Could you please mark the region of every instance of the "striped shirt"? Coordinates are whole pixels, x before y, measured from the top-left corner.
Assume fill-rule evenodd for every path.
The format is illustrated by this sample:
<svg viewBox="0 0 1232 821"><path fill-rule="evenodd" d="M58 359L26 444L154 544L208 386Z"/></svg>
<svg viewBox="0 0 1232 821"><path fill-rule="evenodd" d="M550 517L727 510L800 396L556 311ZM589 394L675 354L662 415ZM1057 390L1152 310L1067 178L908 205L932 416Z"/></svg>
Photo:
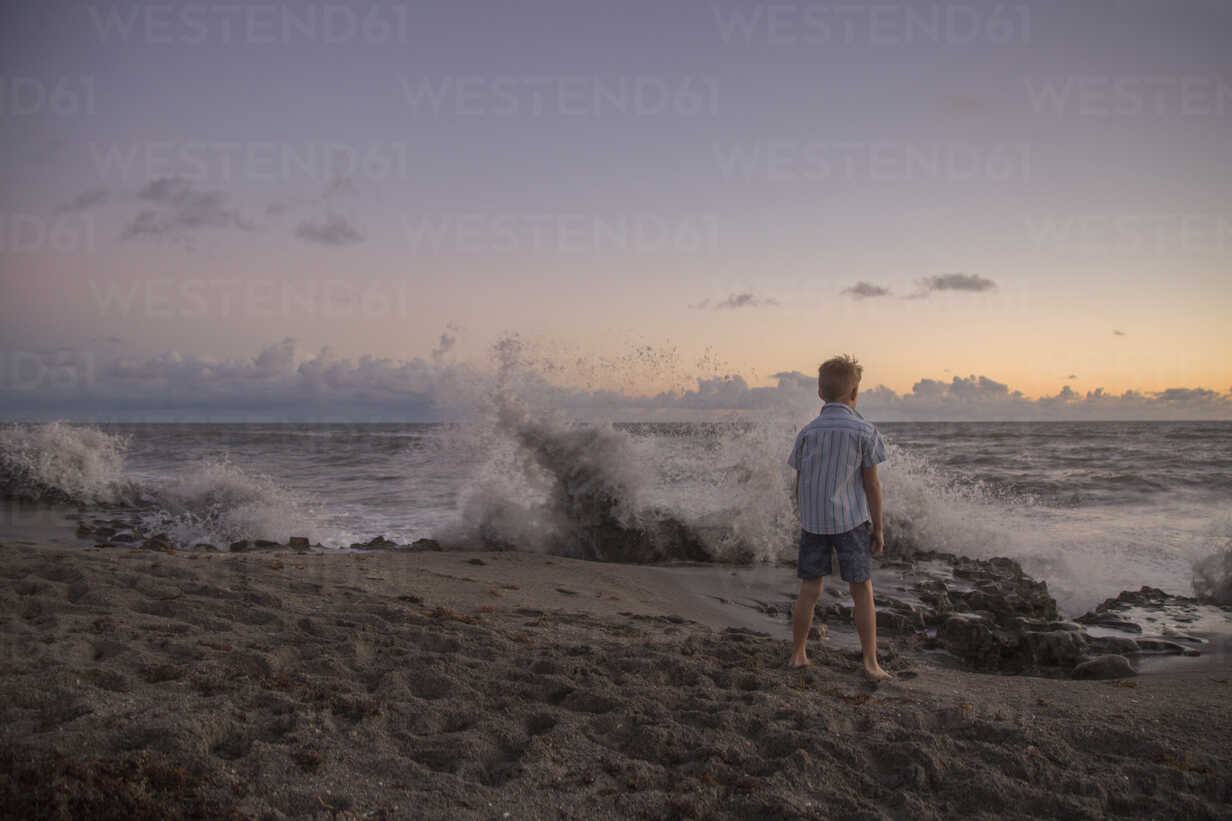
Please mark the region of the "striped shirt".
<svg viewBox="0 0 1232 821"><path fill-rule="evenodd" d="M846 403L826 403L817 418L800 430L787 463L799 472L798 505L802 529L817 534L832 534L846 532L871 519L864 489L862 469L879 464L887 459L886 445L874 426Z"/></svg>

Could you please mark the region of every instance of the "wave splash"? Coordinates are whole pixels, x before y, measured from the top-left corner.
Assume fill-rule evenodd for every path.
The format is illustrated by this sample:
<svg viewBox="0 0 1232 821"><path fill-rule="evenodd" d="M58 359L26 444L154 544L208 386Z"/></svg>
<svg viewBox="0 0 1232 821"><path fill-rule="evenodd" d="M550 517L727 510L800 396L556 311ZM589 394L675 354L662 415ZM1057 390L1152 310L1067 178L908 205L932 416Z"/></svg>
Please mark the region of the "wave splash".
<svg viewBox="0 0 1232 821"><path fill-rule="evenodd" d="M433 483L431 524L411 524L391 512L399 500L373 477L346 501L317 504L356 465L344 460L332 462L339 477L289 488L278 476L305 469L305 460L244 468L216 456L167 463L159 479L125 473L129 436L61 423L0 427L0 497L99 508L124 508L139 518L146 533L165 532L180 544L307 536L316 543L339 547L389 533L397 537L431 535L449 546L538 551L606 561L780 561L794 558L798 533L786 455L796 431L816 413L816 404L777 407L725 421L618 425L607 421L584 423L546 380L560 371L536 365L510 342L498 350L496 372L458 386L472 412L467 422L433 429L408 440L405 470ZM1216 531L1200 537L1174 523L1209 518L1209 507L1059 507L961 479L962 464L942 466L913 450L896 447L889 434L890 459L880 472L886 495L887 548L892 555L927 549L976 557L1009 556L1036 578L1045 578L1062 609L1078 613L1110 595L1148 583L1178 592L1191 586L1204 598L1227 602L1232 596L1232 523L1212 523ZM323 465L351 445L320 439Z"/></svg>
<svg viewBox="0 0 1232 821"><path fill-rule="evenodd" d="M311 511L295 495L268 476L250 473L224 459L206 459L184 466L168 479L154 482L134 478L125 473L126 455L132 442L129 437L91 427L58 422L36 425L12 425L0 430L0 496L11 500L86 508L122 509L133 513L146 534L164 533L178 543L189 545L200 542L225 544L243 538L287 539L287 528L310 517Z"/></svg>
<svg viewBox="0 0 1232 821"><path fill-rule="evenodd" d="M286 542L290 528L311 518L308 509L294 494L266 475L250 473L224 459L203 459L196 465L178 474L152 494L151 504L141 515L143 529L151 533L163 532L180 544L204 542L223 544L242 539L265 539Z"/></svg>
<svg viewBox="0 0 1232 821"><path fill-rule="evenodd" d="M1195 596L1200 599L1222 605L1232 605L1232 515L1226 515L1212 523L1208 531L1208 543L1211 554L1195 562L1193 584Z"/></svg>
<svg viewBox="0 0 1232 821"><path fill-rule="evenodd" d="M514 455L530 493L517 501L491 487L470 495L464 508L471 533L485 549L536 549L584 559L637 563L670 560L711 561L716 554L696 525L664 507L645 504L642 482L630 436L607 425L571 428L559 423L532 421L507 406L500 412L501 430L508 433L516 447Z"/></svg>
<svg viewBox="0 0 1232 821"><path fill-rule="evenodd" d="M498 365L492 388L478 398L476 417L465 429L452 432L449 446L478 455L477 466L460 491L457 520L437 536L450 545L549 552L578 558L621 562L778 560L794 542L789 480L779 439L794 435L780 418L766 418L755 424L694 424L616 427L609 421L586 423L569 418L542 388L542 373L527 366L526 352L518 339L505 339L493 350ZM644 348L637 367L653 359Z"/></svg>
<svg viewBox="0 0 1232 821"><path fill-rule="evenodd" d="M42 425L11 425L0 429L0 493L5 497L24 501L71 504L116 504L135 500L139 489L124 476L124 455L129 443L127 438L90 427L74 426L60 421Z"/></svg>

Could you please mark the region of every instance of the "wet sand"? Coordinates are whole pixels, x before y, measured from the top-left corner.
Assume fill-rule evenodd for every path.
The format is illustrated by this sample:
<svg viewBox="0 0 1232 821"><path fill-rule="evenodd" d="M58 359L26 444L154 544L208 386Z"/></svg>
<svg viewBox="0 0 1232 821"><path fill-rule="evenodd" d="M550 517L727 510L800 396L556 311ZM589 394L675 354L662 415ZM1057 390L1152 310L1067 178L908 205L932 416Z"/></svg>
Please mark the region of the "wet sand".
<svg viewBox="0 0 1232 821"><path fill-rule="evenodd" d="M1227 818L1232 811L1232 667L1225 656L1206 656L1118 682L1078 681L966 673L900 636L883 638L884 664L899 678L874 688L861 677L849 626L833 623L828 644L811 643L812 667L787 670L789 629L773 598L795 587L790 568L759 568L742 576L723 569L613 565L517 553L161 553L129 548L89 549L0 546L0 634L6 666L0 678L0 804L9 818L741 818L1144 817Z"/></svg>

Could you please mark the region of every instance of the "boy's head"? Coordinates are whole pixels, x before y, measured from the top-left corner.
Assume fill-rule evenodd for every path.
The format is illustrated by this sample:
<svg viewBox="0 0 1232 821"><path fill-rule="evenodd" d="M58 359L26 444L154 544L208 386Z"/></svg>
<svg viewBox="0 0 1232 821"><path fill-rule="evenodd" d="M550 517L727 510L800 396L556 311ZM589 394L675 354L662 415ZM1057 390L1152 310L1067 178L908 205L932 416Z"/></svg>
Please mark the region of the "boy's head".
<svg viewBox="0 0 1232 821"><path fill-rule="evenodd" d="M848 355L839 355L826 361L820 365L818 378L819 396L824 402L831 402L854 399L853 393L859 386L863 369L856 359Z"/></svg>

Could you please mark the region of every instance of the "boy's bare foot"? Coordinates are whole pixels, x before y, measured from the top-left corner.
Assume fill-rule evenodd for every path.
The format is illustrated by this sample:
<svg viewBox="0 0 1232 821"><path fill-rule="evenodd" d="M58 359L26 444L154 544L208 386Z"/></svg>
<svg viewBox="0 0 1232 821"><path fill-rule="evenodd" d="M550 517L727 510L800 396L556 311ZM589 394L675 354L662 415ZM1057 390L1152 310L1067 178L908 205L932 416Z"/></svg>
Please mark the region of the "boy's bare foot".
<svg viewBox="0 0 1232 821"><path fill-rule="evenodd" d="M810 663L807 657L802 655L793 655L789 662L789 668L796 669L808 666Z"/></svg>
<svg viewBox="0 0 1232 821"><path fill-rule="evenodd" d="M864 672L866 677L873 681L879 681L892 679L893 675L882 668L875 660L872 664L865 663L864 668Z"/></svg>

